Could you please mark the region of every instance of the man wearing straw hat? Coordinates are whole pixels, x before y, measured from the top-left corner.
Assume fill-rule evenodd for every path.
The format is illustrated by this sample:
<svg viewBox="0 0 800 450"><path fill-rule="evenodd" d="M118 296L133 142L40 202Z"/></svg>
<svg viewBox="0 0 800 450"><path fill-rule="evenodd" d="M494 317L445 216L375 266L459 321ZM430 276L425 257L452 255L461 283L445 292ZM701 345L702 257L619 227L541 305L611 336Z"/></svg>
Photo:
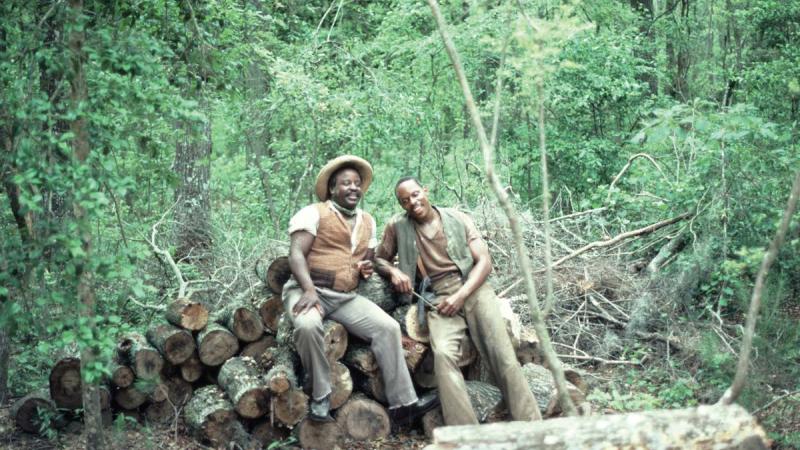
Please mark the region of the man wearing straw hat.
<svg viewBox="0 0 800 450"><path fill-rule="evenodd" d="M445 425L465 425L478 423L478 418L473 410L462 373L457 364L461 351L460 343L467 332L487 364L514 420L540 420L541 416L535 399L523 375L501 317L494 291L485 281L491 270L491 258L487 247L469 216L455 209L433 207L428 199L428 191L415 177L403 177L396 183L395 192L398 201L405 212L394 217L386 226L381 243L376 252L376 270L391 281L393 286L409 300L417 301L421 322L427 322L434 359L434 369L440 396ZM398 267L390 263L398 256Z"/></svg>
<svg viewBox="0 0 800 450"><path fill-rule="evenodd" d="M289 262L293 276L283 287L283 303L294 323L294 343L306 373L311 374L312 388L309 418L319 421L330 421L330 365L324 353L322 320L326 318L339 322L352 334L371 343L371 348L381 369L391 419L398 424L406 424L439 404L436 395L417 397L404 359L399 324L373 302L355 292L361 279L373 274L372 260L376 243L376 225L372 216L358 208L358 204L371 183L373 175L372 166L364 159L346 154L330 161L320 171L316 179L315 192L320 202L305 207L293 216L289 224L290 244Z"/></svg>

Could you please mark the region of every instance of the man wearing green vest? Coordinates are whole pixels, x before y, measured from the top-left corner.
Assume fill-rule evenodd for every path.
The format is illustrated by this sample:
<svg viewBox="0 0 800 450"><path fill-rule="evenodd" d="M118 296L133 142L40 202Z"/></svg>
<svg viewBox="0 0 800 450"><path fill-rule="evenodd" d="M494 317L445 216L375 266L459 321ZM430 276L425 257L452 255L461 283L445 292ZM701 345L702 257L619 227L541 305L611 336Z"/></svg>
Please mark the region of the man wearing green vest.
<svg viewBox="0 0 800 450"><path fill-rule="evenodd" d="M405 212L394 217L386 226L381 243L376 250L376 271L391 281L395 289L403 295L407 301L416 301L426 296L426 287L419 288L415 280L421 280L421 285L430 285L433 293L428 300L419 300L419 308L427 307L427 321L434 358L434 367L444 419L447 425L477 424L478 420L471 405L462 373L457 365L462 337L468 331L473 342L486 360L514 420L540 420L541 416L535 399L522 373L497 305L496 295L486 281L491 269L491 259L487 247L470 218L458 210L431 206L427 196L428 190L414 177L405 177L398 181L395 189L396 197ZM398 259L398 267L391 264L396 255Z"/></svg>

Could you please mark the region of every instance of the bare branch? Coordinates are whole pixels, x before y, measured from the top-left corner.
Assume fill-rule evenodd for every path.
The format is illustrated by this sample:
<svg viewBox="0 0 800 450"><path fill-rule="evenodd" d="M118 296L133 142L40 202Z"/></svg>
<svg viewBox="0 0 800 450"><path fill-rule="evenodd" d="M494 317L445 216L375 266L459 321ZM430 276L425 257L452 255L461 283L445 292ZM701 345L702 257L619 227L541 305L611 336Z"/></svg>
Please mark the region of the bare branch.
<svg viewBox="0 0 800 450"><path fill-rule="evenodd" d="M614 178L609 186L609 192L607 197L607 201L611 198L612 191L616 184L622 176L631 166L634 160L640 158L644 158L650 161L662 175L664 177L668 184L672 184L669 179L658 164L651 156L646 153L638 153L630 156L625 166L621 170Z"/></svg>
<svg viewBox="0 0 800 450"><path fill-rule="evenodd" d="M153 251L158 255L161 256L166 263L172 270L178 284L178 298L186 298L188 284L179 268L169 252L160 248L156 243L156 239L158 228L175 205L173 203L173 206L166 210L159 220L151 227L151 235L148 243Z"/></svg>
<svg viewBox="0 0 800 450"><path fill-rule="evenodd" d="M755 331L755 326L767 275L770 268L777 257L779 250L783 243L793 215L797 207L798 199L800 195L800 171L795 177L789 198L779 227L763 258L761 266L757 275L746 320L745 332L740 353L735 376L732 384L717 403L723 405L729 405L737 399L743 389L748 371L749 357L752 347L752 342Z"/></svg>

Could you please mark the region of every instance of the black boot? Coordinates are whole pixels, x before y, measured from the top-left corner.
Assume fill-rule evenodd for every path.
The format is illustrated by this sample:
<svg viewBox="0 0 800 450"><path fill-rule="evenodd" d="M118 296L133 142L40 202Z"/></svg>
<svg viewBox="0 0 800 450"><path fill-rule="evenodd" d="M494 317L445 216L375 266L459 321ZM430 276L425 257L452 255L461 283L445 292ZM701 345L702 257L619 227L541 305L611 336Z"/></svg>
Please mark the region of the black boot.
<svg viewBox="0 0 800 450"><path fill-rule="evenodd" d="M432 391L420 397L417 402L410 405L391 409L389 411L389 416L393 423L397 425L409 425L417 418L439 406L438 391Z"/></svg>

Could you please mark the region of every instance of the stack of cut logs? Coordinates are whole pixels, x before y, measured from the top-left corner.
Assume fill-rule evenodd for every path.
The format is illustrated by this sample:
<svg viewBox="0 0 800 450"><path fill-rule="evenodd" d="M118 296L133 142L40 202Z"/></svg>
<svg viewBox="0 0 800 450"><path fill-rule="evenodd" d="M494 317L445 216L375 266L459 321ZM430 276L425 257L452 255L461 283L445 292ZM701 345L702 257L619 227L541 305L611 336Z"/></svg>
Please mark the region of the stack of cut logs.
<svg viewBox="0 0 800 450"><path fill-rule="evenodd" d="M324 320L325 351L331 366L332 385L331 406L335 422L319 423L307 420L309 381L302 377L302 368L293 347L291 321L284 313L279 292L289 273L287 258L279 258L271 264L265 281L269 289L260 298L234 302L211 314L203 304L180 298L168 306L163 321L151 327L144 336L135 333L125 336L119 343L108 381L101 394L104 416L110 421L113 412L143 419L150 423L172 423L182 416L189 431L199 439L218 447L234 441L242 448L259 448L273 441L287 438L292 431L304 448L330 449L346 440L370 440L386 437L391 430L380 370L368 343L350 336L340 323ZM17 400L12 410L19 427L28 432L38 432L43 417L56 417L56 409L71 411L81 407L80 360L72 354L57 361L51 372L49 388ZM406 363L420 392L436 387L432 357L427 337L416 324L416 306L396 306L389 285L376 275L361 284L358 291L390 314L401 324ZM559 414L550 371L539 365L536 334L522 329L506 301L501 309L525 374L545 417ZM499 393L469 338L461 343L461 360L475 412L483 423L508 419ZM567 370L574 403L585 406L585 386L579 373ZM442 424L441 410L430 411L421 421L427 435ZM58 421L49 421L49 426L57 426Z"/></svg>

